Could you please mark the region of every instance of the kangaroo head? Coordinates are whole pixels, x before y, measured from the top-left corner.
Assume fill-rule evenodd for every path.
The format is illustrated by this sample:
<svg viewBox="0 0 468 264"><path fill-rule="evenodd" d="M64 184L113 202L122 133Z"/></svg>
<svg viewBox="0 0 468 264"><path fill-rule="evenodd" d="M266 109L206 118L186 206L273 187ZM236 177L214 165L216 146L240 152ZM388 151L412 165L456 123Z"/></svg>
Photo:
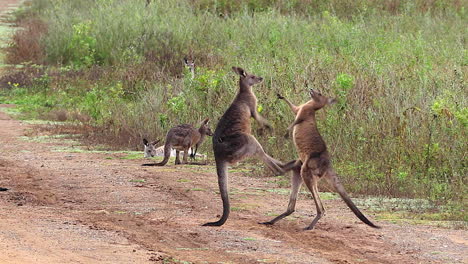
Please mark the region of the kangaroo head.
<svg viewBox="0 0 468 264"><path fill-rule="evenodd" d="M184 63L187 68L191 71L193 71L195 68L195 64L194 60L190 60L186 57L184 57Z"/></svg>
<svg viewBox="0 0 468 264"><path fill-rule="evenodd" d="M245 70L239 67L232 67L233 71L239 75L240 77L240 83L246 86L250 87L263 81L263 78L261 77L256 76L252 74L247 73Z"/></svg>
<svg viewBox="0 0 468 264"><path fill-rule="evenodd" d="M212 130L211 129L208 125L209 121L209 118L205 118L201 123L201 125L199 129L199 132L202 134L209 135L207 136L212 136L213 134Z"/></svg>
<svg viewBox="0 0 468 264"><path fill-rule="evenodd" d="M152 141L154 142L148 142L144 137L143 141L144 147L144 156L145 158L154 157L156 153L156 149L155 145L161 140Z"/></svg>
<svg viewBox="0 0 468 264"><path fill-rule="evenodd" d="M318 91L311 89L309 92L310 95L312 100L308 101L312 103L312 106L314 110L318 110L329 104L333 104L337 101L336 100L335 98L330 98L323 95Z"/></svg>

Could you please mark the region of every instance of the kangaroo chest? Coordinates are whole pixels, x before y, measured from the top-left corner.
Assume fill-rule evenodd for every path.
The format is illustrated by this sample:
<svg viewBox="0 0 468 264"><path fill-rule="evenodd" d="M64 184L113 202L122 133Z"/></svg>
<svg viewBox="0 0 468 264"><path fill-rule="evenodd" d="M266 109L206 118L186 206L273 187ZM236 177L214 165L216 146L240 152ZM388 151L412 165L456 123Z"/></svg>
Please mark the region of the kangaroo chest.
<svg viewBox="0 0 468 264"><path fill-rule="evenodd" d="M295 145L298 152L299 158L304 162L311 154L316 153L321 153L326 151L326 145L318 131L315 125L308 122L302 122L294 127L293 132L293 140Z"/></svg>

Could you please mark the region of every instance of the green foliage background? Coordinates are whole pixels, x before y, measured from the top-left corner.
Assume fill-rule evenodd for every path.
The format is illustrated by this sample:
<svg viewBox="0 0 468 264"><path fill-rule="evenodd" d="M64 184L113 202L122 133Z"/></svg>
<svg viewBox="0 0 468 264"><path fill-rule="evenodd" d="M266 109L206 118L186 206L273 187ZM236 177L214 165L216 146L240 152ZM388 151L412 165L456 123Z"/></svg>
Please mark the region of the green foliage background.
<svg viewBox="0 0 468 264"><path fill-rule="evenodd" d="M129 138L127 147L138 147L142 136L160 139L171 126L181 123L197 123L205 117L211 117L214 126L237 92L237 77L229 70L233 66L240 66L266 80L255 88L262 113L273 125L275 132L258 137L267 152L284 161L297 157L292 142L282 137L293 117L286 105L276 99L278 92L298 104L308 100L307 89L314 88L338 99L338 103L320 112L318 117L320 130L328 143L335 165L350 192L405 197L422 197L446 204L454 204L455 215L467 202L467 129L468 119L466 78L468 59L466 48L467 25L465 6L459 1L440 0L430 1L406 1L384 0L370 1L306 0L284 1L245 0L241 1L215 0L155 0L146 8L146 1L124 0L33 0L30 6L17 15L21 18L28 14L46 22L48 29L40 40L45 50L45 65L39 65L44 74L34 79L34 86L14 87L9 96L19 102L36 105L35 112L63 109L69 113L69 118L104 128L109 140L124 135ZM195 59L197 66L194 80L184 67L182 60L185 56ZM203 149L210 154L211 144L208 140Z"/></svg>

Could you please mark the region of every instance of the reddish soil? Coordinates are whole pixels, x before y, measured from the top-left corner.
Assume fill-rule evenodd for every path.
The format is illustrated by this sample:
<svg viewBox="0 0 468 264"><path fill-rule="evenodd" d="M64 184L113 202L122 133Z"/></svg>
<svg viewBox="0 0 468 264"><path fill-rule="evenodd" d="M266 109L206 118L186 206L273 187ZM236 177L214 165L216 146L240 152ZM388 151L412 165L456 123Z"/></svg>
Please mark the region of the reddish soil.
<svg viewBox="0 0 468 264"><path fill-rule="evenodd" d="M45 143L31 142L20 138L25 135L44 135L37 125L29 125L13 119L0 111L0 187L10 188L5 192L0 192L0 247L2 251L2 263L171 263L177 260L198 263L450 263L468 263L468 231L443 229L428 226L398 225L375 221L384 228L376 230L361 223L340 200L324 200L327 214L311 232L301 230L312 221L314 206L309 196L301 195L297 211L293 216L270 227L256 224L272 218L271 213L281 213L287 204L287 195L265 191L278 188L271 178L246 176L241 173L230 173L232 206L236 209L223 227L201 227L202 223L216 219L221 210L215 171L212 166L190 166L142 167L143 158L134 160L120 159L126 154L108 153L83 153L56 151L77 144L63 139ZM371 212L364 212L371 217Z"/></svg>

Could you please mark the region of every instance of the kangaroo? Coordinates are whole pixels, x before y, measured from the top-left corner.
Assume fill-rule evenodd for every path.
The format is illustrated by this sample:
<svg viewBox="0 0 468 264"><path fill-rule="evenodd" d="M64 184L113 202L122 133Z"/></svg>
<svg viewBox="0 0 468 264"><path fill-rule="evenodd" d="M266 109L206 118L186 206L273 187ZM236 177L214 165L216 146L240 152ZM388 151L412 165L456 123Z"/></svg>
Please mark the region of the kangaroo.
<svg viewBox="0 0 468 264"><path fill-rule="evenodd" d="M213 134L211 130L208 126L209 118L207 118L202 121L198 130L189 124L184 124L176 126L170 129L166 136L164 151L164 159L160 163L150 164L143 164L143 166L164 166L168 161L170 157L170 152L171 148L176 149L176 154L175 165L181 164L179 156L180 151L184 151L183 159L183 163L187 165L187 158L189 149L195 146L195 152L191 151L194 158L198 148L203 142L206 136L212 136Z"/></svg>
<svg viewBox="0 0 468 264"><path fill-rule="evenodd" d="M184 61L185 67L190 71L191 75L191 79L193 80L195 76L195 64L194 60L190 60L186 57L185 56Z"/></svg>
<svg viewBox="0 0 468 264"><path fill-rule="evenodd" d="M227 165L236 163L249 156L256 156L262 159L268 167L278 175L284 174L283 164L266 154L260 144L251 133L251 127L250 118L252 117L259 122L261 126L271 129L269 123L257 111L257 99L252 90L252 86L262 82L263 78L248 73L240 67L233 67L232 70L240 76L239 83L239 90L234 100L219 121L212 139L218 179L218 183L221 195L223 207L223 213L221 217L218 221L205 223L204 226L220 226L224 224L228 218L230 211L230 207L228 193L228 182Z"/></svg>
<svg viewBox="0 0 468 264"><path fill-rule="evenodd" d="M144 138L143 140L144 148L144 157L147 158L154 157L156 153L156 147L155 149L156 144L160 142L160 139L156 139L158 140L152 142L148 142L148 140Z"/></svg>
<svg viewBox="0 0 468 264"><path fill-rule="evenodd" d="M317 210L317 214L311 224L304 230L312 230L325 211L319 196L317 183L322 177L328 180L348 206L359 219L366 224L375 228L379 228L365 217L351 200L339 179L332 166L329 154L326 145L319 132L316 123L315 112L327 105L335 103L335 99L329 98L314 90L310 90L311 100L300 106L296 106L282 96L278 94L278 98L285 101L296 115L294 122L288 128L288 130L293 130L293 140L299 155L299 159L292 168L293 172L291 193L287 210L283 213L270 221L261 224L271 225L294 212L298 192L303 180L313 196Z"/></svg>

